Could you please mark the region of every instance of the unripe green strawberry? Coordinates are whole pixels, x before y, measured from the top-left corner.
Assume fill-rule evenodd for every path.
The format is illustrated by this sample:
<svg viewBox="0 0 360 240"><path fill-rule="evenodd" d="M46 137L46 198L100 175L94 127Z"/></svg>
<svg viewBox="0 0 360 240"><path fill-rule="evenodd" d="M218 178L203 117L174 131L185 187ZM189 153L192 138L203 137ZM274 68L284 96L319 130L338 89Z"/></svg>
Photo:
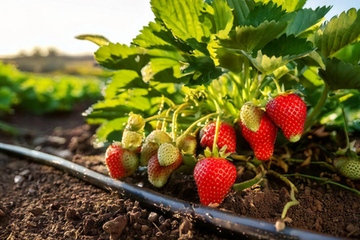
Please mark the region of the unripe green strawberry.
<svg viewBox="0 0 360 240"><path fill-rule="evenodd" d="M338 170L343 176L348 178L352 180L360 180L360 160L356 158L349 158L346 156L341 156L334 161L334 165Z"/></svg>
<svg viewBox="0 0 360 240"><path fill-rule="evenodd" d="M254 152L255 157L260 160L269 160L273 153L277 134L277 127L273 123L266 113L263 113L261 119L259 129L255 132L249 129L240 121L242 136L247 140L251 147Z"/></svg>
<svg viewBox="0 0 360 240"><path fill-rule="evenodd" d="M225 122L221 122L220 124L217 142L217 146L219 150L220 149L226 146L226 153L231 153L236 151L236 135L235 130L233 126ZM216 122L211 122L205 126L201 131L200 136L200 143L203 148L207 148L212 149L215 135L216 126Z"/></svg>
<svg viewBox="0 0 360 240"><path fill-rule="evenodd" d="M129 117L127 122L126 129L137 132L143 130L144 126L145 126L145 122L144 118L140 115L139 114L135 114L131 112L130 114L129 112Z"/></svg>
<svg viewBox="0 0 360 240"><path fill-rule="evenodd" d="M242 123L249 129L254 132L258 130L260 126L260 122L263 114L263 111L258 107L253 104L254 103L248 102L243 105L240 111L240 118Z"/></svg>
<svg viewBox="0 0 360 240"><path fill-rule="evenodd" d="M138 149L141 145L143 140L143 134L133 131L125 129L123 132L122 139L121 141L124 148L126 148L132 150Z"/></svg>
<svg viewBox="0 0 360 240"><path fill-rule="evenodd" d="M161 166L158 160L158 154L156 153L149 159L148 164L147 173L148 171L148 179L150 183L154 186L159 188L164 186L168 180L168 179L173 171L177 169L182 163L182 159L180 158L172 164L167 166Z"/></svg>
<svg viewBox="0 0 360 240"><path fill-rule="evenodd" d="M159 144L152 142L146 141L146 143L145 141L141 147L140 154L140 166L147 166L149 159L155 154L156 154L159 147Z"/></svg>
<svg viewBox="0 0 360 240"><path fill-rule="evenodd" d="M172 140L172 139L165 131L159 130L154 130L146 137L145 142L153 142L159 144L159 145L166 142L171 142Z"/></svg>
<svg viewBox="0 0 360 240"><path fill-rule="evenodd" d="M283 131L284 135L289 141L294 142L298 141L301 137L304 130L304 126L307 114L307 108L305 102L297 94L291 93L285 93L280 95L279 95L269 101L266 106L266 112L275 124Z"/></svg>
<svg viewBox="0 0 360 240"><path fill-rule="evenodd" d="M197 163L194 169L194 179L197 186L198 192L199 197L202 204L208 206L216 206L220 204L224 199L227 194L234 183L236 179L237 174L236 167L232 163L225 159L220 157L209 157L201 160Z"/></svg>
<svg viewBox="0 0 360 240"><path fill-rule="evenodd" d="M195 136L191 135L180 135L176 140L176 146L180 149L183 154L192 155L194 155L196 152L197 144L197 140Z"/></svg>
<svg viewBox="0 0 360 240"><path fill-rule="evenodd" d="M178 148L171 143L164 143L159 146L158 151L157 150L159 164L162 166L168 166L172 164L182 158L182 155L179 148Z"/></svg>
<svg viewBox="0 0 360 240"><path fill-rule="evenodd" d="M115 179L126 177L134 173L138 168L139 164L139 160L137 155L135 152L128 149L123 148L121 143L117 142L115 142L108 147L105 153L105 162L110 176Z"/></svg>

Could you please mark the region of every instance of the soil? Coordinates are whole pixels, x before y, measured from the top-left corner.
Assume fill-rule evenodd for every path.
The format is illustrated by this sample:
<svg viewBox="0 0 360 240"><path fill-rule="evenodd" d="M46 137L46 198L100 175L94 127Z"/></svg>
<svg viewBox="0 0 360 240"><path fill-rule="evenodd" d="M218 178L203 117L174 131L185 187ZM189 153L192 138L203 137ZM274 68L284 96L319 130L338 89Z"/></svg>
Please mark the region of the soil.
<svg viewBox="0 0 360 240"><path fill-rule="evenodd" d="M198 224L190 218L177 215L172 215L146 208L141 203L113 192L98 188L54 168L36 163L28 159L0 151L0 239L16 240L21 239L163 239L230 239L227 236ZM108 174L103 161L104 149L95 149L91 143L96 127L87 125L80 114L89 106L89 102L76 106L72 112L59 113L40 116L36 116L20 111L6 117L6 121L21 130L21 134L14 136L1 133L0 141L22 146L60 156L101 173ZM360 239L360 205L359 196L345 189L299 177L289 179L297 186L299 192L295 195L300 204L290 208L287 215L292 221L287 226L343 238ZM270 178L263 184L237 192L232 190L218 209L234 212L242 216L268 221L274 224L280 217L284 206L290 199L289 188L281 181L275 178ZM155 189L146 181L144 172L139 172L132 178L124 179L129 182L143 181L144 187L188 201L199 203L195 184L191 174L178 174L166 185L160 189ZM328 177L342 182L346 185L360 189L359 183L344 180L335 174L324 174ZM322 174L320 168L312 173ZM309 167L304 173L315 168ZM243 173L243 178L251 172Z"/></svg>

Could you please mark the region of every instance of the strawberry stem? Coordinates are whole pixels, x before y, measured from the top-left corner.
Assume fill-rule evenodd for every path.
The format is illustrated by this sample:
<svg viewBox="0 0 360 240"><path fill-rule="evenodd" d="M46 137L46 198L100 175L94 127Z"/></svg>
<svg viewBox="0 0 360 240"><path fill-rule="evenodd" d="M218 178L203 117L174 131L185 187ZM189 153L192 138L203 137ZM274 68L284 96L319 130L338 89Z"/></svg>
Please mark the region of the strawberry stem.
<svg viewBox="0 0 360 240"><path fill-rule="evenodd" d="M291 187L290 194L291 201L286 203L283 209L282 216L281 214L281 219L285 219L286 217L286 215L290 207L294 206L299 204L299 202L295 197L295 190L296 188Z"/></svg>
<svg viewBox="0 0 360 240"><path fill-rule="evenodd" d="M177 135L177 119L180 111L184 108L190 105L189 103L184 103L180 105L179 105L175 111L174 111L172 119L172 137L174 142L176 141Z"/></svg>
<svg viewBox="0 0 360 240"><path fill-rule="evenodd" d="M325 83L324 86L324 88L319 100L316 105L312 110L308 116L304 126L304 130L307 131L309 130L316 120L316 118L320 113L327 99L328 95L328 94L330 91L330 87L329 85Z"/></svg>
<svg viewBox="0 0 360 240"><path fill-rule="evenodd" d="M212 153L213 151L214 156L218 157L219 155L217 144L218 136L219 136L220 122L220 115L218 115L216 121L216 125L214 139L212 149Z"/></svg>
<svg viewBox="0 0 360 240"><path fill-rule="evenodd" d="M281 88L277 80L278 79L272 78L274 83L275 83L278 94L282 92Z"/></svg>
<svg viewBox="0 0 360 240"><path fill-rule="evenodd" d="M278 178L288 185L289 187L290 185L290 197L291 201L287 202L284 207L282 212L281 219L283 219L284 220L289 209L291 207L299 204L299 201L296 199L295 194L298 191L295 185L286 177L272 170L270 170L266 173L272 175Z"/></svg>
<svg viewBox="0 0 360 240"><path fill-rule="evenodd" d="M259 183L262 179L263 181L263 176L264 176L263 172L259 172L254 178L250 179L249 180L234 184L233 187L234 190L238 192L243 191L243 190L251 187Z"/></svg>
<svg viewBox="0 0 360 240"><path fill-rule="evenodd" d="M360 196L360 191L357 190L357 189L346 186L337 182L335 182L327 178L319 177L317 177L309 175L297 173L292 173L294 174L285 174L282 176L287 177L301 177L315 180L319 181L324 183L322 184L331 184L342 188L355 193L356 194Z"/></svg>
<svg viewBox="0 0 360 240"><path fill-rule="evenodd" d="M209 114L199 119L191 124L182 134L182 135L186 135L190 134L190 133L194 127L195 127L201 122L208 120L210 118L218 115L218 113L213 113Z"/></svg>

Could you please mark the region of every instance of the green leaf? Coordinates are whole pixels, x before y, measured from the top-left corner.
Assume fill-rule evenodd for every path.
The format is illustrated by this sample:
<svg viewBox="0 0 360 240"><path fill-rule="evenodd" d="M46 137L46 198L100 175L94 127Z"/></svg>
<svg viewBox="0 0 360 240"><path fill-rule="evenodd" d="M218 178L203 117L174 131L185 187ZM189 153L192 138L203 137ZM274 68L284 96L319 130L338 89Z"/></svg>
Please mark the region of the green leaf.
<svg viewBox="0 0 360 240"><path fill-rule="evenodd" d="M293 35L289 36L284 35L279 38L271 42L263 48L263 51L259 50L254 58L252 55L243 52L245 56L247 56L257 69L263 73L268 74L291 61L304 57L314 50L312 46L311 42L308 42L304 39L295 38Z"/></svg>
<svg viewBox="0 0 360 240"><path fill-rule="evenodd" d="M356 42L356 43L348 45L340 50L335 54L334 55L335 58L343 60L346 62L354 64L354 65L359 64L360 64L360 42Z"/></svg>
<svg viewBox="0 0 360 240"><path fill-rule="evenodd" d="M95 58L100 65L106 68L115 70L122 69L129 69L134 70L140 72L141 68L148 62L149 58L146 54L145 56L146 50L144 49L134 47L130 47L124 44L115 43L109 43L108 45L100 47L95 53Z"/></svg>
<svg viewBox="0 0 360 240"><path fill-rule="evenodd" d="M152 9L157 19L164 23L166 27L172 31L176 37L186 41L190 39L194 39L200 43L204 37L207 38L210 36L210 27L205 20L198 17L200 16L205 4L203 0L190 0L192 1L174 0L170 1L164 0L152 0L151 3Z"/></svg>
<svg viewBox="0 0 360 240"><path fill-rule="evenodd" d="M245 20L247 16L253 8L254 8L255 4L253 0L227 0L228 4L233 11L235 26L238 26L245 25Z"/></svg>
<svg viewBox="0 0 360 240"><path fill-rule="evenodd" d="M107 141L110 142L116 141L120 141L122 136L122 132L128 119L128 117L121 117L123 118L118 118L108 121L105 122L97 129L96 134L97 139L96 140L97 144L102 143Z"/></svg>
<svg viewBox="0 0 360 240"><path fill-rule="evenodd" d="M256 27L260 25L262 23L266 21L270 22L273 21L277 22L282 21L283 18L286 17L287 13L278 6L272 2L270 2L266 4L258 4L250 11L245 20L244 25L250 25Z"/></svg>
<svg viewBox="0 0 360 240"><path fill-rule="evenodd" d="M305 5L306 1L307 0L290 0L292 1L286 0L256 0L254 1L258 3L260 2L265 4L269 2L272 2L282 7L282 9L288 12L292 12L300 9Z"/></svg>
<svg viewBox="0 0 360 240"><path fill-rule="evenodd" d="M328 84L331 90L346 89L360 89L360 66L351 64L335 58L331 59L327 59L326 64L326 70L322 69L319 69L319 74L324 81Z"/></svg>
<svg viewBox="0 0 360 240"><path fill-rule="evenodd" d="M312 44L312 43L302 38L297 38L293 35L288 36L284 34L280 37L270 42L265 46L263 47L262 52L262 53L267 55L268 56L292 56L291 58L293 59L303 57L308 54L315 49Z"/></svg>
<svg viewBox="0 0 360 240"><path fill-rule="evenodd" d="M140 31L141 33L132 41L134 45L140 46L145 48L149 48L155 46L171 45L161 37L160 33L166 31L166 29L158 23L154 22L150 22L148 26L146 26Z"/></svg>
<svg viewBox="0 0 360 240"><path fill-rule="evenodd" d="M319 50L325 58L332 57L339 51L343 48L357 41L359 41L360 37L360 10L357 11L354 7L348 11L341 13L340 16L333 17L324 27L323 31L319 30L316 36L316 45L318 46Z"/></svg>
<svg viewBox="0 0 360 240"><path fill-rule="evenodd" d="M216 29L216 33L219 33L221 30L221 34L226 35L230 32L233 26L234 17L231 9L228 4L226 0L217 0L212 3L212 6L214 10L214 20Z"/></svg>
<svg viewBox="0 0 360 240"><path fill-rule="evenodd" d="M83 34L84 35L79 35L75 37L76 39L83 40L87 40L94 43L99 46L103 46L108 44L109 42L109 40L103 36L99 35Z"/></svg>
<svg viewBox="0 0 360 240"><path fill-rule="evenodd" d="M236 27L235 32L231 35L229 39L220 40L221 45L229 49L238 49L244 51L248 53L256 52L264 47L264 46L277 37L284 31L286 27L286 23L282 22L278 22L272 21L270 22L266 21L262 23L257 27L249 26L244 26Z"/></svg>
<svg viewBox="0 0 360 240"><path fill-rule="evenodd" d="M292 19L289 24L287 28L286 33L288 35L294 34L295 36L299 36L300 34L303 36L308 32L312 32L319 27L323 21L326 14L330 11L331 7L322 6L324 7L319 7L314 10L312 9L300 9L299 11L291 13Z"/></svg>
<svg viewBox="0 0 360 240"><path fill-rule="evenodd" d="M145 88L145 89L149 87L149 85L145 83L144 82L140 77L137 72L130 70L119 70L113 75L107 85L107 86L105 90L105 95L107 99L111 99L116 97L120 92L126 91L126 89L139 88Z"/></svg>

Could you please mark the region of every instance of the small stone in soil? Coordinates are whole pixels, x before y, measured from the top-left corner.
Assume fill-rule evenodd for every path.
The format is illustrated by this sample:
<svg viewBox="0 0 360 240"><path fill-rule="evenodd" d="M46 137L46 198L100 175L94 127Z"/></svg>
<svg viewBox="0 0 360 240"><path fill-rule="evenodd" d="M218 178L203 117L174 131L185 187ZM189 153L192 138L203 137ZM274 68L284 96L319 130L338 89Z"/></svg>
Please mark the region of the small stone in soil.
<svg viewBox="0 0 360 240"><path fill-rule="evenodd" d="M148 217L148 220L151 222L155 222L158 218L158 214L155 212L151 212Z"/></svg>
<svg viewBox="0 0 360 240"><path fill-rule="evenodd" d="M121 215L112 220L107 222L103 225L103 229L105 232L110 234L110 238L112 239L116 239L120 236L127 225L128 223L126 215Z"/></svg>

